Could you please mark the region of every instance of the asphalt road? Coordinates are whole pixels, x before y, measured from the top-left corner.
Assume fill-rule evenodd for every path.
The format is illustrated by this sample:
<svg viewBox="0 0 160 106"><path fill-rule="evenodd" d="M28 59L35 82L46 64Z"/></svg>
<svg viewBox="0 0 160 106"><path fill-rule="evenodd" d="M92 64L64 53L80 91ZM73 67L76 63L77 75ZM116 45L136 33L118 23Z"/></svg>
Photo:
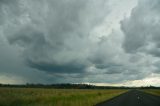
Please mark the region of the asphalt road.
<svg viewBox="0 0 160 106"><path fill-rule="evenodd" d="M145 93L141 91L135 90L130 90L132 91L128 91L128 92L114 98L108 101L106 101L102 103L95 105L98 106L160 106L160 98L159 96L155 96L147 93Z"/></svg>

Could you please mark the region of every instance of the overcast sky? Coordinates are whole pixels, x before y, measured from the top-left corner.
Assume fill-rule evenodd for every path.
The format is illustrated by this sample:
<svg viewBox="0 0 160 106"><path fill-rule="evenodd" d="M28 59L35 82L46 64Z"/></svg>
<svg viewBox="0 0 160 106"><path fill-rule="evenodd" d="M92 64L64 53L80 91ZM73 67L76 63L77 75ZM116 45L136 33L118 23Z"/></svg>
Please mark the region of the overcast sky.
<svg viewBox="0 0 160 106"><path fill-rule="evenodd" d="M18 84L33 83L41 83L45 84L58 83L90 83L98 85L114 85L137 86L147 86L149 85L160 86L160 10L160 0L85 0L0 0L0 83Z"/></svg>

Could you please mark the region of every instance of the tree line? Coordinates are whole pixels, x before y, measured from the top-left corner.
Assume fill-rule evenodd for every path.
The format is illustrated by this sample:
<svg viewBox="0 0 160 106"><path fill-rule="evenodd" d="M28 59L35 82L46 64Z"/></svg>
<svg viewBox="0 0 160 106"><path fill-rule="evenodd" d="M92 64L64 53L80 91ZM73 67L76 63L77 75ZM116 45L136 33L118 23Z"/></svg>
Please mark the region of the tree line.
<svg viewBox="0 0 160 106"><path fill-rule="evenodd" d="M16 84L18 85L14 84L0 84L0 87L7 87L22 88L48 88L63 89L160 89L160 87L150 86L138 87L134 87L118 86L114 87L116 86L97 86L89 84L73 84L69 83L55 84L36 84L28 83L26 84L20 84L22 85L18 84L20 85Z"/></svg>

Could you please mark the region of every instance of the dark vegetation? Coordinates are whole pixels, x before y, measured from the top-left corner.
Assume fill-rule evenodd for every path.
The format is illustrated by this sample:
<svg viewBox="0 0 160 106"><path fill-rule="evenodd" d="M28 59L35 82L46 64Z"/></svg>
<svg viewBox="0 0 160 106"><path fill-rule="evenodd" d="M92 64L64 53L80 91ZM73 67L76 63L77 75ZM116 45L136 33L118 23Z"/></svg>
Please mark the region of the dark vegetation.
<svg viewBox="0 0 160 106"><path fill-rule="evenodd" d="M30 84L29 83L22 85L18 85L4 84L0 84L0 87L7 87L22 88L49 88L64 89L160 89L160 87L149 86L141 87L128 87L122 86L118 87L112 86L98 86L87 84L72 84L68 83L62 84Z"/></svg>

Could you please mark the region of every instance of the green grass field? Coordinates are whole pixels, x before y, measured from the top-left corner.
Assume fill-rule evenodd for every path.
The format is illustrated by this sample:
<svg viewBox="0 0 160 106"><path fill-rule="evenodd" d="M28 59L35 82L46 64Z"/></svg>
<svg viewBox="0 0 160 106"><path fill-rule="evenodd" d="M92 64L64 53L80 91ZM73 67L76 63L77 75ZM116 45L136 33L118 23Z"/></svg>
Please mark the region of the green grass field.
<svg viewBox="0 0 160 106"><path fill-rule="evenodd" d="M51 89L33 88L0 88L0 106L92 106L98 103L109 99L119 95L127 91L128 90L90 90L72 89Z"/></svg>
<svg viewBox="0 0 160 106"><path fill-rule="evenodd" d="M149 93L155 95L160 96L160 89L146 89L142 91L145 91L143 92Z"/></svg>

